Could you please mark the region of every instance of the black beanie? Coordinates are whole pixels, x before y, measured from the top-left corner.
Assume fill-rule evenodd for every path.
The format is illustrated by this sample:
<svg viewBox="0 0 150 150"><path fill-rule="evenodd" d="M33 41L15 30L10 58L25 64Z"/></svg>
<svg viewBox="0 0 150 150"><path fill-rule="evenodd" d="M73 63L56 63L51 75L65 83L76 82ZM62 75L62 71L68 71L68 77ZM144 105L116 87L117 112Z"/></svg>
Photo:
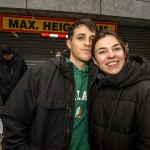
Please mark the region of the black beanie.
<svg viewBox="0 0 150 150"><path fill-rule="evenodd" d="M2 55L7 54L12 54L13 52L13 50L7 45L3 45L1 48L1 53Z"/></svg>

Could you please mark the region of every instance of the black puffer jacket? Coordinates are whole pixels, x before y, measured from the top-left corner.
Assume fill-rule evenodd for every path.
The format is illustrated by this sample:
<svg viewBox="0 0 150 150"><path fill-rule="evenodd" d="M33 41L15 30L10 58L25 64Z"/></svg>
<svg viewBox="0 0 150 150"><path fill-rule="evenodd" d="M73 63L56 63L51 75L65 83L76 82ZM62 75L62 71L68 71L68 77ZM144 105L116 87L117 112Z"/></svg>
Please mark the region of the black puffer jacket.
<svg viewBox="0 0 150 150"><path fill-rule="evenodd" d="M26 65L25 61L22 56L18 55L19 54L14 53L14 55L11 61L7 61L4 59L3 58L1 54L0 57L0 93L3 99L4 96L6 98L3 100L8 99L8 98L14 88L17 84L18 82L24 74L27 69L27 65ZM7 103L5 102L7 101L3 101L3 104Z"/></svg>
<svg viewBox="0 0 150 150"><path fill-rule="evenodd" d="M73 63L65 63L65 58L62 56L40 64L33 68L29 68L15 89L12 93L2 112L1 117L4 124L4 130L3 149L6 150L68 150L70 142L73 126L74 113L75 97L75 86L73 70Z"/></svg>
<svg viewBox="0 0 150 150"><path fill-rule="evenodd" d="M97 94L89 93L94 102L94 107L92 115L92 126L91 130L92 134L92 143L93 149L98 150L150 150L150 63L141 56L135 55L130 57L130 59L119 74L111 76L104 76L102 72L99 72L97 76L94 80L94 84L97 89Z"/></svg>

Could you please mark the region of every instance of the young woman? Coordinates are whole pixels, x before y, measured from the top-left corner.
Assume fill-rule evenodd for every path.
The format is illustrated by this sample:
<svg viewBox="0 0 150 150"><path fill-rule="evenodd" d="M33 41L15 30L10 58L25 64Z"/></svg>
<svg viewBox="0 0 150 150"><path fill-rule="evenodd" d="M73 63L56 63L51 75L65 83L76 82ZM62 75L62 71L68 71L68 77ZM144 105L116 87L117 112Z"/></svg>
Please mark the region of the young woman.
<svg viewBox="0 0 150 150"><path fill-rule="evenodd" d="M92 145L94 150L150 150L150 65L148 61L143 57L138 55L133 55L128 58L128 52L127 48L124 44L120 37L116 33L106 30L104 30L96 35L93 41L92 53L93 53L94 62L98 68L98 70L92 77L93 81L90 83L93 83L92 87L95 87L97 92L93 94L93 91L89 91L89 94L93 100L92 123L91 128L92 138Z"/></svg>

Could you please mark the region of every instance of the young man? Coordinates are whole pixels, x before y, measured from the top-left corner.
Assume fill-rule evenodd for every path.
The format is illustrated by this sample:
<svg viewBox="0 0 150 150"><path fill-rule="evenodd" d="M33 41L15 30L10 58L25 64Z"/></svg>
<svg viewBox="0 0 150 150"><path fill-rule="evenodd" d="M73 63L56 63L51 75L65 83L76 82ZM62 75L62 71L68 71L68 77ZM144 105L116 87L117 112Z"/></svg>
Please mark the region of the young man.
<svg viewBox="0 0 150 150"><path fill-rule="evenodd" d="M15 87L24 74L27 69L27 66L23 57L19 55L12 50L9 45L4 45L1 47L0 64L0 92L3 104L4 106L7 101L12 91Z"/></svg>
<svg viewBox="0 0 150 150"><path fill-rule="evenodd" d="M9 101L4 108L1 117L4 125L4 129L3 150L69 150L89 150L88 137L87 108L87 95L88 73L88 68L87 64L91 57L91 47L92 41L97 31L97 26L92 20L88 19L81 19L73 25L70 29L68 33L67 45L70 50L70 55L68 58L62 54L59 58L54 58L49 61L28 70L11 95Z"/></svg>

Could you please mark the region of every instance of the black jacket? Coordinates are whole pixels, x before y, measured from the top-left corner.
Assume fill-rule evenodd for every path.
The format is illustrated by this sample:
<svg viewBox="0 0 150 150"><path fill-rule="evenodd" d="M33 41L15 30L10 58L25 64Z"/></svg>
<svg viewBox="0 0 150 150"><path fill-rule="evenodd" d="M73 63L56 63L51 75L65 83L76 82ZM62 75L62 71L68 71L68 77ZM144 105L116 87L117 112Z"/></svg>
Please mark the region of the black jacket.
<svg viewBox="0 0 150 150"><path fill-rule="evenodd" d="M4 124L4 135L3 144L4 150L67 150L69 147L73 127L75 95L75 84L73 70L73 63L65 63L64 56L52 59L51 60L38 65L36 67L30 68L28 70L12 93L2 112L1 117Z"/></svg>
<svg viewBox="0 0 150 150"><path fill-rule="evenodd" d="M11 61L7 61L4 59L3 58L1 54L0 57L0 93L3 99L3 97L5 97L4 101L2 98L4 104L5 102L6 104L6 101L14 88L17 84L18 82L24 74L27 69L27 66L23 58L21 58L23 57L17 54L15 52L14 55Z"/></svg>
<svg viewBox="0 0 150 150"><path fill-rule="evenodd" d="M89 95L93 98L94 106L92 114L92 125L91 129L92 137L92 143L93 149L98 150L150 150L150 63L141 56L135 55L131 56L129 60L119 74L111 76L106 76L101 72L99 71L96 78L92 82L97 91L97 94L90 92Z"/></svg>

